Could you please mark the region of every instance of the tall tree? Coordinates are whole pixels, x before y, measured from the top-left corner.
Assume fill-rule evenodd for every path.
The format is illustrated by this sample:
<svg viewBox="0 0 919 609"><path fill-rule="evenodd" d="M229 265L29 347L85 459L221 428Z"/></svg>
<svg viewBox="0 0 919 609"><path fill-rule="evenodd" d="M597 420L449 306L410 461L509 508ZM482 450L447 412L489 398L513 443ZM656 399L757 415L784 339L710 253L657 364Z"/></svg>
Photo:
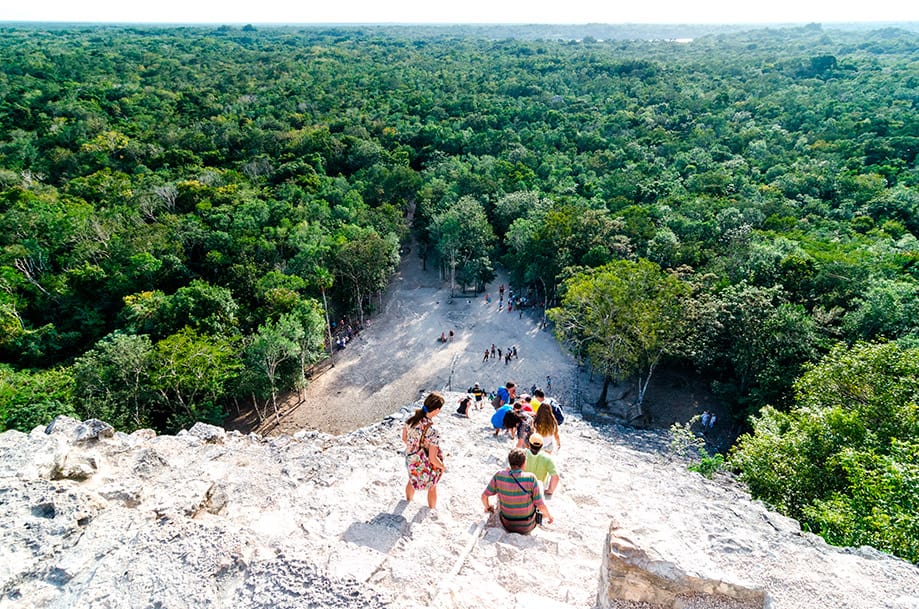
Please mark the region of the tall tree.
<svg viewBox="0 0 919 609"><path fill-rule="evenodd" d="M153 346L148 336L122 333L116 333L106 337L75 361L73 368L75 383L74 393L86 414L106 421L120 430L131 431L153 425L152 414L156 396L150 384L151 369L153 362Z"/></svg>
<svg viewBox="0 0 919 609"><path fill-rule="evenodd" d="M483 205L474 198L468 196L462 198L448 210L434 217L432 223L431 230L436 249L444 263L449 269L452 295L455 288L457 269L462 269L462 276L470 278L487 275L488 262L480 259L489 257L495 238L493 230L489 223Z"/></svg>
<svg viewBox="0 0 919 609"><path fill-rule="evenodd" d="M358 309L360 323L364 324L364 300L375 292L382 291L398 265L398 243L394 237L388 238L382 237L372 229L360 230L360 236L354 236L349 240L339 244L335 251L334 270L343 282L351 288L353 296L353 304Z"/></svg>
<svg viewBox="0 0 919 609"><path fill-rule="evenodd" d="M155 344L151 372L151 384L161 397L159 408L163 420L157 421L159 428L175 430L200 420L217 424L222 422L224 414L222 403L228 384L241 369L237 351L230 339L223 337L205 336L187 327Z"/></svg>
<svg viewBox="0 0 919 609"><path fill-rule="evenodd" d="M297 353L299 360L299 368L300 376L298 386L301 401L304 397L303 392L307 386L306 371L308 366L323 357L325 340L328 329L328 320L327 315L323 318L324 311L314 299L301 301L290 313L281 318L290 317L292 322L300 331L295 333L297 345Z"/></svg>
<svg viewBox="0 0 919 609"><path fill-rule="evenodd" d="M280 424L280 416L277 400L279 384L282 380L283 374L281 367L285 362L298 358L301 352L300 343L304 336L305 331L294 316L284 315L276 322L268 322L259 327L257 332L253 337L246 350L246 359L264 375L270 386L272 405L276 420Z"/></svg>
<svg viewBox="0 0 919 609"><path fill-rule="evenodd" d="M640 259L636 262L618 261L577 274L564 282L561 304L548 312L556 327L558 339L583 347L593 365L604 373L605 383L597 405L605 405L609 381L613 378L635 378L637 393L635 401L636 417L642 415L642 406L650 380L661 358L677 346L685 328L682 300L689 294L689 287L672 274L666 273L650 261Z"/></svg>

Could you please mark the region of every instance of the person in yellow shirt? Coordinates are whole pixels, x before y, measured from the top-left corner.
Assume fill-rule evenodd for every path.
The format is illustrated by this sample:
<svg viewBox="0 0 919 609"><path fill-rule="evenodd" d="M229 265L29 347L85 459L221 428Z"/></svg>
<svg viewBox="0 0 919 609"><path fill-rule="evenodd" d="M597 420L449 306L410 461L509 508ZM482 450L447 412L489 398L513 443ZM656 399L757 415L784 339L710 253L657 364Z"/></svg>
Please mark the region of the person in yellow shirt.
<svg viewBox="0 0 919 609"><path fill-rule="evenodd" d="M534 414L538 414L539 408L542 403L546 398L544 391L538 388L532 392L531 406L533 410Z"/></svg>

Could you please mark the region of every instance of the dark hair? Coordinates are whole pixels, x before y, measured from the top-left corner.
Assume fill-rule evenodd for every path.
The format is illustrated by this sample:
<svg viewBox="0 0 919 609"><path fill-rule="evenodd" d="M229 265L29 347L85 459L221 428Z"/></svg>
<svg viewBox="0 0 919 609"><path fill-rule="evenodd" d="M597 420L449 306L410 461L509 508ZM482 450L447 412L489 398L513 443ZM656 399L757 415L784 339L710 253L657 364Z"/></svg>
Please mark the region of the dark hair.
<svg viewBox="0 0 919 609"><path fill-rule="evenodd" d="M543 398L545 397L545 393L541 389L537 388L534 392L533 390L533 396L537 397L538 398Z"/></svg>
<svg viewBox="0 0 919 609"><path fill-rule="evenodd" d="M410 427L415 427L428 412L432 412L441 409L445 402L444 396L438 392L431 392L425 399L422 408L416 409L414 413L405 423Z"/></svg>
<svg viewBox="0 0 919 609"><path fill-rule="evenodd" d="M516 385L514 382L510 381L508 381L505 386L508 390L509 389L513 387L516 387Z"/></svg>
<svg viewBox="0 0 919 609"><path fill-rule="evenodd" d="M509 410L505 415L502 424L502 428L507 429L515 429L519 425L521 421L521 417L512 410Z"/></svg>
<svg viewBox="0 0 919 609"><path fill-rule="evenodd" d="M508 455L508 462L512 470L513 469L519 469L523 467L526 461L526 450L519 448L512 448Z"/></svg>

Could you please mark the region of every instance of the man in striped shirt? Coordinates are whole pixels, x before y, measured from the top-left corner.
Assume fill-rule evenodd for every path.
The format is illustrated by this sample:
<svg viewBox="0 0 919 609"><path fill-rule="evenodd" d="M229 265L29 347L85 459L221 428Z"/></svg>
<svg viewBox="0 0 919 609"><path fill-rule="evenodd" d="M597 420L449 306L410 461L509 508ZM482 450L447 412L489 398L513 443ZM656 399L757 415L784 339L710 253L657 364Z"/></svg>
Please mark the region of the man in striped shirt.
<svg viewBox="0 0 919 609"><path fill-rule="evenodd" d="M486 512L494 511L495 507L490 504L489 497L497 494L500 521L506 530L513 533L528 534L536 527L536 511L541 512L550 525L554 520L543 500L541 485L536 479L535 475L522 471L526 461L526 449L513 448L508 455L509 468L495 473L481 497Z"/></svg>

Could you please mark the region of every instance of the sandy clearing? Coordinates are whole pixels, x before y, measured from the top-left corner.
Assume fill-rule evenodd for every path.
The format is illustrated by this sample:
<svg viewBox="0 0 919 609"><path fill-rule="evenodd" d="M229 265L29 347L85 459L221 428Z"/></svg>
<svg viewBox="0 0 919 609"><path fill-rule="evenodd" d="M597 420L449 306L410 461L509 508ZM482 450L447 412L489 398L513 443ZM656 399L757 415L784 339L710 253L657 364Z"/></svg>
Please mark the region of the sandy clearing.
<svg viewBox="0 0 919 609"><path fill-rule="evenodd" d="M510 310L498 304L499 285L508 285L507 276L500 272L484 293L450 296L449 282L442 280L434 264L425 270L420 258L413 252L404 256L397 271L382 298L373 300L381 309L368 319L366 327L345 349L334 353L334 366L311 380L302 402L296 392L285 397L279 426L272 416L254 429L240 418L227 426L271 435L286 434L309 428L339 435L377 422L432 390L464 391L477 382L489 392L513 379L524 394L534 385L544 387L547 374L552 376L551 394L569 409L580 411L580 404L592 404L599 396L603 380L583 367L579 370L573 357L564 351L549 329L541 329L542 309ZM668 428L671 423L686 421L705 410L717 413L721 423L709 437L710 447L723 450L731 445L738 429L725 409L717 403L706 381L693 372L657 369L645 400L645 425ZM483 361L483 351L494 343L499 350L516 345L519 357L508 364L496 358ZM628 385L610 389L610 400L628 391ZM454 330L454 340L441 344L437 338ZM447 404L451 413L456 405Z"/></svg>
<svg viewBox="0 0 919 609"><path fill-rule="evenodd" d="M300 429L316 429L337 434L375 423L430 390L463 391L476 382L490 392L510 379L526 389L533 385L544 386L547 374L552 376L552 393L570 402L574 399L576 366L572 357L564 353L550 331L539 329L542 310L509 311L498 306L498 286L508 281L502 273L486 288L492 303L486 303L485 293L460 295L451 299L449 284L441 280L436 269L423 270L421 258L411 253L403 258L398 271L383 297L383 310L371 319L366 329L343 350L334 355L335 366L311 381L301 404L295 395L288 398L280 426L271 426L263 431L273 433L292 433ZM483 361L483 352L493 344L503 350L516 344L519 357L507 364L497 358ZM439 335L454 330L454 339L446 343L438 342Z"/></svg>

